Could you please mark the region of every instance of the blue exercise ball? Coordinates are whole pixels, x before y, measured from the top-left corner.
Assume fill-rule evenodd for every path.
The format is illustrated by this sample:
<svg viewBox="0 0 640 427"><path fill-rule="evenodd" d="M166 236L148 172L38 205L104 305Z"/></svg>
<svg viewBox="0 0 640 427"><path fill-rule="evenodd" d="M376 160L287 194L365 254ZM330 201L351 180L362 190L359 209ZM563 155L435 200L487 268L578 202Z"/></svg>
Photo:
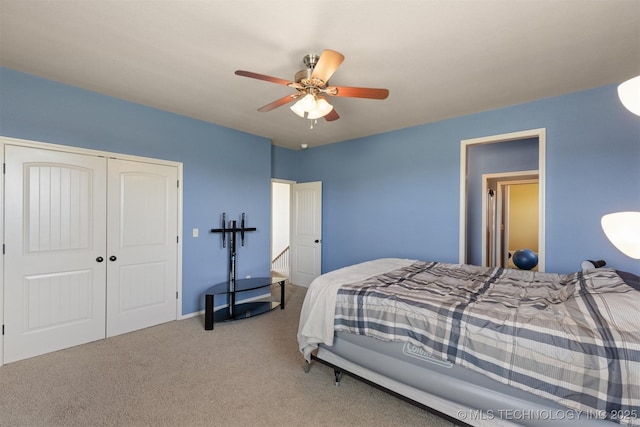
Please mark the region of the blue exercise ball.
<svg viewBox="0 0 640 427"><path fill-rule="evenodd" d="M525 270L530 270L535 267L538 263L538 257L535 252L530 249L520 249L513 254L512 259L513 263L520 269Z"/></svg>

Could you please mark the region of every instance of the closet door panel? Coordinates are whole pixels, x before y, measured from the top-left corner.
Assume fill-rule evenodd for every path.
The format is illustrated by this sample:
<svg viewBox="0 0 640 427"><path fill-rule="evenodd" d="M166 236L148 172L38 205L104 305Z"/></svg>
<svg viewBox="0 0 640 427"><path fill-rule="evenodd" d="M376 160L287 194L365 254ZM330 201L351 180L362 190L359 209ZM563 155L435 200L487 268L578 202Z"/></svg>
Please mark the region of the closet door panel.
<svg viewBox="0 0 640 427"><path fill-rule="evenodd" d="M177 281L177 206L178 200L177 167L114 159L109 159L108 204L108 234L107 251L109 259L107 273L107 337L177 319L176 285Z"/></svg>
<svg viewBox="0 0 640 427"><path fill-rule="evenodd" d="M4 361L9 362L73 346L105 337L105 284L106 262L97 262L101 257L104 261L106 244L106 159L94 156L7 145L5 149L6 174L5 186L5 314Z"/></svg>

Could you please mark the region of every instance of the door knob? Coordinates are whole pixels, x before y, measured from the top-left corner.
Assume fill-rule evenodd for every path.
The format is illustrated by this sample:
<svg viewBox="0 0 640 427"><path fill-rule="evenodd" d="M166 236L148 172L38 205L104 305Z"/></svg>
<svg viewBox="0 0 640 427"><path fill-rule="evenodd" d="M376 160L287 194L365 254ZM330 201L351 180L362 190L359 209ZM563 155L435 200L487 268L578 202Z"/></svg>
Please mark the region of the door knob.
<svg viewBox="0 0 640 427"><path fill-rule="evenodd" d="M96 258L96 260L99 264L100 263L104 261L104 258L99 256L99 257Z"/></svg>
<svg viewBox="0 0 640 427"><path fill-rule="evenodd" d="M322 241L318 239L317 240L316 238L315 243L319 243Z"/></svg>
<svg viewBox="0 0 640 427"><path fill-rule="evenodd" d="M117 260L117 257L113 255L111 256L110 256L109 260L112 261L112 262Z"/></svg>

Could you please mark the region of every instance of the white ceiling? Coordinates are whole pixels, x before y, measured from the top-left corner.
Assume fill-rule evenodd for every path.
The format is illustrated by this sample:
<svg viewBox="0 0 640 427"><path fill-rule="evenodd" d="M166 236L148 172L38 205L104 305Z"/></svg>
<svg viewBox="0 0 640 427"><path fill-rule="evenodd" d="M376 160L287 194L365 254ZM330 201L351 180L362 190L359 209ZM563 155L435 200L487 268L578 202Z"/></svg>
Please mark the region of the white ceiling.
<svg viewBox="0 0 640 427"><path fill-rule="evenodd" d="M619 82L640 73L640 0L404 0L400 1L316 0L198 0L69 0L0 0L0 65L108 95L270 138L275 145L298 149L301 143L317 146ZM309 121L298 117L285 106L263 114L257 108L295 91L288 87L234 75L236 68L292 80L307 53L320 54L324 48L340 51L346 58L331 79L332 85L389 88L390 96L385 100L330 98L341 118L333 122L320 121L310 131Z"/></svg>

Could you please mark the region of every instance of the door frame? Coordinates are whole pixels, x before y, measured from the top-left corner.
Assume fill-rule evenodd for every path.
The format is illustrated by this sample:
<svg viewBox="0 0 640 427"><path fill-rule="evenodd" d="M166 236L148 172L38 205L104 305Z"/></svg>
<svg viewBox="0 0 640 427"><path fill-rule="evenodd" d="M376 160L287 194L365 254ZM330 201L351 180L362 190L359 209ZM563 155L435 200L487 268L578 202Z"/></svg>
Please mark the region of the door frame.
<svg viewBox="0 0 640 427"><path fill-rule="evenodd" d="M273 214L274 199L273 196L273 184L275 183L288 184L290 189L289 194L289 204L291 203L291 185L296 184L296 181L283 179L271 178L271 196L270 200L271 204L271 208L270 213ZM270 269L271 267L271 262L275 254L273 252L274 231L273 224L273 218L271 218L270 225ZM290 235L291 227L291 210L290 205L289 206L289 240L288 244L290 248L291 242L291 233ZM291 261L289 263L288 279L291 277Z"/></svg>
<svg viewBox="0 0 640 427"><path fill-rule="evenodd" d="M499 185L512 184L539 183L539 174L538 170L526 170L528 171L505 172L482 174L482 194L486 195L489 189L489 181L495 181ZM495 239L498 238L494 236L494 242L489 242L486 231L489 226L487 214L487 198L483 196L482 201L482 244L482 265L487 266L489 262L487 251L488 244L494 244L494 258L497 258L499 252L495 246L496 244ZM498 223L502 215L502 209L498 206L501 199L501 192L498 191L496 195L496 209L494 213L494 222ZM500 231L495 229L495 224L493 224L494 228L494 234Z"/></svg>
<svg viewBox="0 0 640 427"><path fill-rule="evenodd" d="M6 145L13 145L47 150L126 160L177 167L178 176L178 190L177 237L178 241L176 267L176 290L177 294L176 303L176 319L183 319L182 308L182 253L183 231L183 164L179 162L125 154L43 142L0 136L0 161L4 166L4 149ZM5 240L4 227L4 173L4 168L0 178L0 234L3 244ZM4 255L0 259L0 319L4 319ZM0 342L0 366L2 366L4 358L4 338Z"/></svg>
<svg viewBox="0 0 640 427"><path fill-rule="evenodd" d="M460 161L460 190L459 194L460 198L459 229L459 262L462 264L466 263L467 245L467 194L468 190L467 179L467 158L469 146L473 145L498 143L526 139L537 138L538 142L538 162L539 184L539 227L538 232L539 256L538 271L545 272L545 266L546 249L545 240L545 210L546 164L546 128L534 129L510 133L477 138L469 139L461 141Z"/></svg>
<svg viewBox="0 0 640 427"><path fill-rule="evenodd" d="M509 258L510 236L511 206L511 191L513 186L527 184L537 184L539 190L539 179L522 179L524 180L502 181L497 182L498 188L498 200L502 202L500 208L498 218L501 219L504 225L501 236L500 248L497 252L501 258L501 264L506 268L508 268Z"/></svg>
<svg viewBox="0 0 640 427"><path fill-rule="evenodd" d="M294 180L290 180L273 178L271 180L271 184L278 183L289 184L290 188L289 199L290 208L289 229L290 229L289 236L289 243L290 251L292 251L291 247L293 232L293 227L295 223L295 219L293 215L293 186L296 184L303 184L306 182L298 182ZM292 252L290 252L288 279L291 280L292 278L292 271L293 263ZM271 242L273 242L273 221L271 221ZM271 195L271 212L273 212L273 192ZM270 263L273 258L274 254L271 252ZM322 258L322 249L320 255Z"/></svg>

